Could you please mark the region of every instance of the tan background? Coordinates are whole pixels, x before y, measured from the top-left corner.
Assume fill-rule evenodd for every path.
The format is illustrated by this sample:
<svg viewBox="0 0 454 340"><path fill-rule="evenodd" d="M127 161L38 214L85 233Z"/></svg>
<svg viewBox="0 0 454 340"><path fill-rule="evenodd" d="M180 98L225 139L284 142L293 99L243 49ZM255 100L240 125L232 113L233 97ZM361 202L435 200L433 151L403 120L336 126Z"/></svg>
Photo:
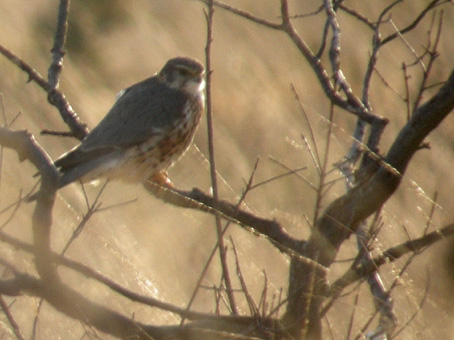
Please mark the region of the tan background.
<svg viewBox="0 0 454 340"><path fill-rule="evenodd" d="M329 106L311 70L288 38L281 33L252 24L218 9L215 14L213 56L213 105L215 124L215 142L222 197L233 201L238 198L257 158L261 160L255 179L259 182L284 172L270 157L294 168L308 166L303 174L316 184L318 177L300 135L309 136L308 127L290 89L293 83L316 132L319 150L324 149ZM60 87L76 111L90 127L94 127L111 106L118 91L158 71L170 56L189 55L204 61L206 27L202 4L196 1L168 0L110 1L73 1L68 46ZM113 182L102 197L103 207L137 199L134 203L105 210L95 215L66 254L83 262L136 291L182 306L186 304L201 270L216 239L212 217L166 205L145 193L141 187ZM432 229L452 222L453 148L454 119L451 115L429 139L432 149L417 152L400 189L384 208L384 225L377 244L377 252L407 240L405 228L412 237L422 236L434 191L440 193ZM398 338L405 339L452 339L452 284L448 274L453 263L444 255L448 245L444 242L416 258L393 293L400 327L416 313L416 317ZM47 73L56 15L56 2L4 0L0 2L0 43L12 50L43 74ZM26 84L27 77L2 56L0 62L0 90L6 115L10 119L22 112L12 127L31 131L52 156L57 157L74 145L77 141L38 135L42 129L66 130L56 110L47 104L44 92L34 84ZM292 234L304 237L309 234L308 221L313 217L314 191L294 175L263 186L248 194L247 207L258 215L279 220ZM239 251L243 272L254 298L259 299L266 271L270 296L286 288L288 260L265 241L232 225L231 234ZM339 18L342 29L342 66L355 91L360 92L372 34L345 14ZM193 147L169 173L176 186L186 189L198 187L208 192L210 184L207 154L205 118L203 120ZM145 322L168 325L179 321L173 315L128 302L94 283L69 272L67 278L88 296ZM60 192L54 213L53 248L61 250L87 209L80 187L72 185ZM370 98L375 112L391 119L381 144L383 154L406 119L405 106L396 94L374 76ZM5 208L19 197L19 190L29 191L34 183L32 165L19 163L15 154L6 149L2 160L0 208ZM401 63L415 60L402 40L396 40L381 51L377 68L398 93L405 93ZM69 320L46 305L40 315L39 339L54 338L79 339L83 331L81 323ZM445 11L444 35L440 45L440 56L430 84L446 79L452 68L454 13L452 6ZM329 160L331 165L339 161L350 145L354 118L337 110ZM328 318L335 336L344 339L355 292L334 306ZM38 300L26 297L17 299L12 309L25 335L29 335ZM24 240L30 240L30 215L34 205L24 205L3 230ZM229 2L271 20L277 20L279 9L278 0L242 1ZM317 49L322 22L319 17L301 19L296 25L312 49ZM372 300L363 285L354 323L354 337L370 313ZM405 27L427 1L415 1L401 13L394 11L392 17L398 27ZM2 244L1 255L33 273L33 264L27 256ZM405 38L420 53L426 41L430 15L418 30ZM349 1L349 5L376 19L379 10L374 1ZM211 291L203 289L196 301L196 310L212 311L214 298ZM403 261L383 267L385 282L389 286L398 274ZM207 286L217 285L220 279L217 258L204 281ZM293 13L304 13L316 9L298 2L291 5ZM326 196L325 205L345 190L340 183ZM353 239L346 244L341 258L352 256ZM412 70L413 91L421 71L416 65ZM333 266L331 274L334 279L346 264ZM418 311L428 281L429 289L422 310ZM88 187L88 195L93 200L99 187ZM12 214L9 209L0 216L2 224ZM4 325L0 324L2 338L9 338ZM391 25L385 25L385 32L392 33ZM242 301L242 310L247 313L247 305ZM336 171L331 179L341 177Z"/></svg>

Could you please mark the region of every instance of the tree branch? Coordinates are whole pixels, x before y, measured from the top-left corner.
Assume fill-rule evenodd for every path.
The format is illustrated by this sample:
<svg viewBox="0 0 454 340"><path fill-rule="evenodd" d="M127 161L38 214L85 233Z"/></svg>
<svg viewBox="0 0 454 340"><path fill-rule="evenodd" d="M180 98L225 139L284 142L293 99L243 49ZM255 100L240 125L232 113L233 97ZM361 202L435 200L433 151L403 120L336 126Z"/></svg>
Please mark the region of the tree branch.
<svg viewBox="0 0 454 340"><path fill-rule="evenodd" d="M392 34L388 36L382 40L382 45L384 45L388 43L401 35L402 35L414 29L421 21L425 16L428 13L435 7L440 5L446 1L437 0L433 0L432 2L427 5L421 13L417 16L413 22L404 28L395 33Z"/></svg>
<svg viewBox="0 0 454 340"><path fill-rule="evenodd" d="M59 78L63 65L63 58L65 54L65 50L64 48L66 41L67 32L68 24L68 17L70 1L68 0L60 0L60 3L58 11L58 16L56 32L54 39L54 44L51 50L52 54L52 58L50 66L48 70L48 79L50 88L54 89L58 88Z"/></svg>
<svg viewBox="0 0 454 340"><path fill-rule="evenodd" d="M294 238L276 221L263 218L256 216L237 207L237 206L226 201L219 200L217 207L223 217L266 237L271 242L281 251L285 253L289 251L300 253L304 245L304 241ZM195 209L207 212L213 214L215 213L215 199L196 188L191 191L182 191L174 189L168 189L151 182L147 182L144 187L152 194L158 198L168 203L181 207Z"/></svg>
<svg viewBox="0 0 454 340"><path fill-rule="evenodd" d="M236 316L232 317L228 316L205 319L183 325L163 326L155 326L139 323L114 311L88 300L82 295L63 284L49 286L42 281L29 275L14 271L15 278L10 280L0 280L0 294L16 296L23 292L45 299L48 303L59 311L72 318L88 324L108 334L124 339L149 340L150 338L158 340L171 339L179 340L190 339L217 339L221 338L248 339L264 339L270 331L276 334L283 332L277 320L269 318Z"/></svg>
<svg viewBox="0 0 454 340"><path fill-rule="evenodd" d="M396 261L405 255L414 252L419 252L441 240L453 235L454 235L454 223L441 229L435 231L416 239L410 240L401 244L388 249L378 256L362 263L355 261L349 269L339 278L333 283L327 295L328 296L336 296L344 289L351 284L360 280L377 271L380 266Z"/></svg>
<svg viewBox="0 0 454 340"><path fill-rule="evenodd" d="M336 200L329 205L319 220L313 233L306 243L304 249L303 254L325 267L330 267L333 262L342 243L358 228L359 224L376 211L385 203L398 187L410 161L426 136L441 123L454 107L454 70L445 84L432 99L427 102L414 112L412 118L402 130L393 143L384 161L375 175ZM299 278L299 290L289 302L283 321L286 326L294 328L291 333L298 337L304 327L309 327L309 333L319 334L320 307L325 287L325 273L316 271L315 292L312 291L313 279L302 274ZM300 273L309 273L313 267L309 267L305 262L293 263ZM307 296L313 296L309 310L304 305Z"/></svg>
<svg viewBox="0 0 454 340"><path fill-rule="evenodd" d="M32 81L38 84L48 95L48 102L58 109L63 120L70 128L74 137L81 140L89 133L89 130L85 123L80 119L66 99L63 93L57 89L52 87L49 82L44 79L41 75L18 56L0 44L0 53L23 71L29 76L29 81Z"/></svg>

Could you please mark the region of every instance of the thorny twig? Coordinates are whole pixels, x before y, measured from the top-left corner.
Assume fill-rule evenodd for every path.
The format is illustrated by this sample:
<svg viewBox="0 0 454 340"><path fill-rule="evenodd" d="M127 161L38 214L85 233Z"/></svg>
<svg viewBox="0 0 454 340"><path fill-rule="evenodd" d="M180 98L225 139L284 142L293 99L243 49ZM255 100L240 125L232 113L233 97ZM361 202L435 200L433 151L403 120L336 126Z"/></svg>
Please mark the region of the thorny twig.
<svg viewBox="0 0 454 340"><path fill-rule="evenodd" d="M51 86L48 81L43 78L35 69L30 66L18 56L0 44L0 53L22 70L29 76L29 81L32 81L39 85L42 89L48 93L48 101L58 109L64 121L69 127L73 134L73 136L81 140L88 134L89 130L72 108L61 91Z"/></svg>
<svg viewBox="0 0 454 340"><path fill-rule="evenodd" d="M71 130L71 135L81 140L89 133L89 129L82 121L73 109L62 92L58 90L59 75L61 73L65 51L66 36L67 32L69 7L70 0L60 0L56 32L52 49L52 58L48 72L48 80L46 80L34 69L19 57L0 44L0 53L22 70L27 73L29 77L29 81L33 81L38 84L41 88L47 92L49 103L53 105L58 109L63 120Z"/></svg>

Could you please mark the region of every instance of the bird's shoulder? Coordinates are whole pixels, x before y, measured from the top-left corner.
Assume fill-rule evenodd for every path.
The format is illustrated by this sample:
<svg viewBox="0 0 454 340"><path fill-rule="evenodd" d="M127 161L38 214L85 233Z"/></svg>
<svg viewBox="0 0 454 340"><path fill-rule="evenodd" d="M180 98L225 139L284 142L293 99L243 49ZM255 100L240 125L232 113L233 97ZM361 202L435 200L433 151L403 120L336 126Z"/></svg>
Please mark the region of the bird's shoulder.
<svg viewBox="0 0 454 340"><path fill-rule="evenodd" d="M83 141L80 147L84 150L88 150L99 147L110 146L125 147L143 142L159 131L165 130L170 127L183 113L188 97L183 91L171 88L155 75L129 87L120 93L115 103L108 113Z"/></svg>
<svg viewBox="0 0 454 340"><path fill-rule="evenodd" d="M117 95L117 99L114 106L120 105L126 103L130 104L139 102L143 99L143 104L159 105L172 103L176 105L183 105L188 98L186 93L178 89L172 88L156 75L130 86L123 90Z"/></svg>

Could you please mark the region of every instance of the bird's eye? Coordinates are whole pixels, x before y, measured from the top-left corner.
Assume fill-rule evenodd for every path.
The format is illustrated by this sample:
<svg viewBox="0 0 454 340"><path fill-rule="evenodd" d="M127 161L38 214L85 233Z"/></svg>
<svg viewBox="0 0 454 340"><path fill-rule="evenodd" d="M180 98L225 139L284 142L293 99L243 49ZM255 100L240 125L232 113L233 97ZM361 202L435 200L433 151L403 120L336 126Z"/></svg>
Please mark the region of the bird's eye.
<svg viewBox="0 0 454 340"><path fill-rule="evenodd" d="M189 70L188 70L184 68L180 68L179 71L179 73L183 76L188 77L186 76L190 76L190 74Z"/></svg>

